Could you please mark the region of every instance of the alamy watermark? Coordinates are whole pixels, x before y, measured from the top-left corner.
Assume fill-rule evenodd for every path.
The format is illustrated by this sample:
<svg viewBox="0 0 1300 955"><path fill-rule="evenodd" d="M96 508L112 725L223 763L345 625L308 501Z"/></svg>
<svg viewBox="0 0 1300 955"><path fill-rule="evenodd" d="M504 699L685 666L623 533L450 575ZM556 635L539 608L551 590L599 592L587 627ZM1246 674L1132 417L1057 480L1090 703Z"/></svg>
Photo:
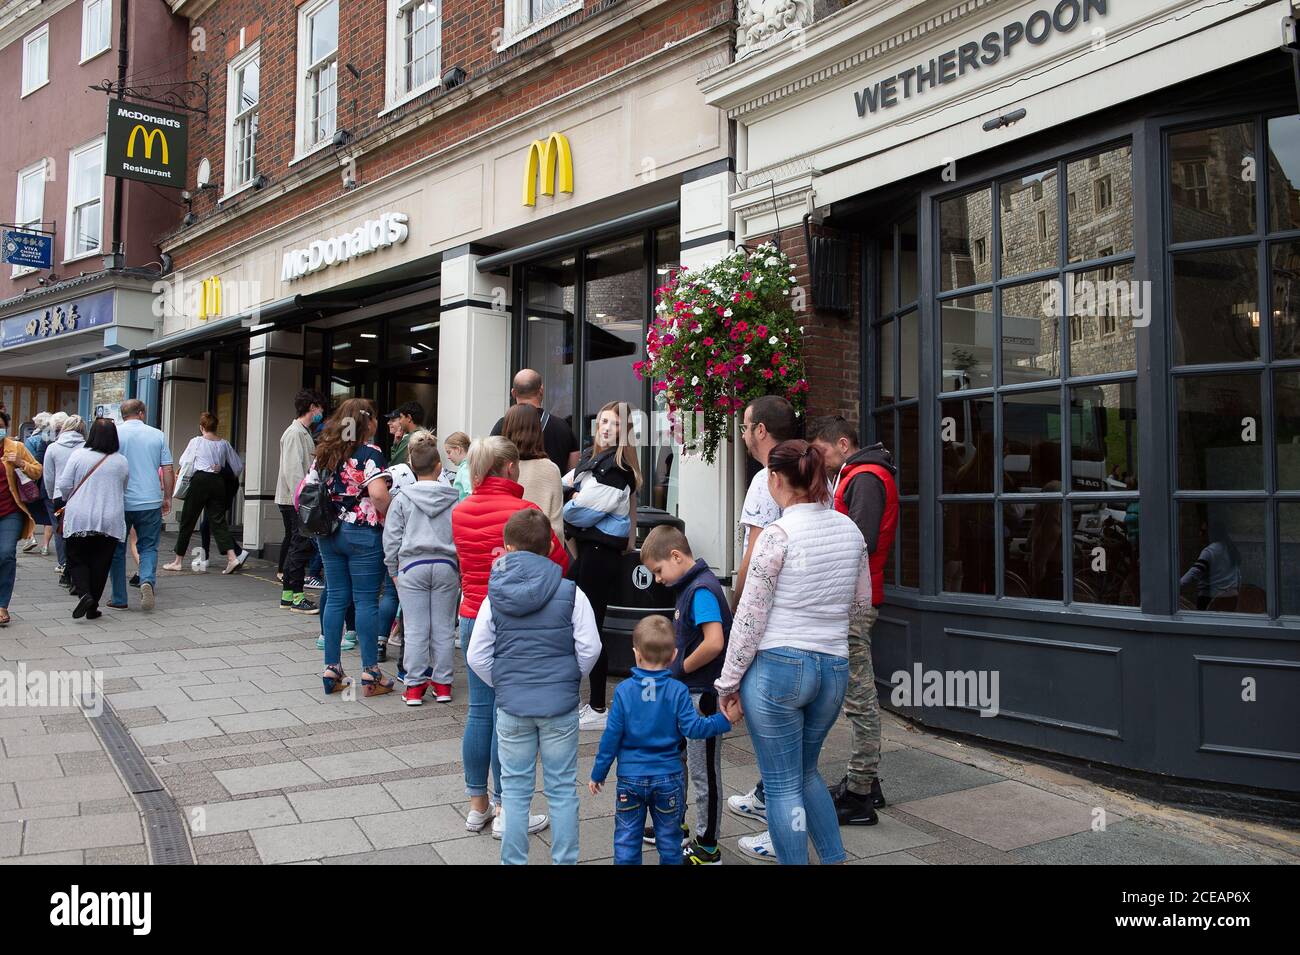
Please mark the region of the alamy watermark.
<svg viewBox="0 0 1300 955"><path fill-rule="evenodd" d="M1077 277L1074 273L1068 273L1063 284L1059 279L1047 282L1048 290L1043 299L1043 312L1045 316L1086 317L1110 317L1131 319L1132 326L1137 328L1149 326L1151 318L1152 282L1144 280L1106 279L1090 279Z"/></svg>
<svg viewBox="0 0 1300 955"><path fill-rule="evenodd" d="M103 676L102 671L52 670L29 670L25 663L19 662L14 670L0 670L0 709L24 707L34 708L77 707L94 716L101 715L104 707Z"/></svg>
<svg viewBox="0 0 1300 955"><path fill-rule="evenodd" d="M912 671L898 670L891 675L890 681L893 686L890 702L897 707L923 707L970 708L977 709L982 717L993 717L999 714L999 671L925 670L921 662L915 662Z"/></svg>

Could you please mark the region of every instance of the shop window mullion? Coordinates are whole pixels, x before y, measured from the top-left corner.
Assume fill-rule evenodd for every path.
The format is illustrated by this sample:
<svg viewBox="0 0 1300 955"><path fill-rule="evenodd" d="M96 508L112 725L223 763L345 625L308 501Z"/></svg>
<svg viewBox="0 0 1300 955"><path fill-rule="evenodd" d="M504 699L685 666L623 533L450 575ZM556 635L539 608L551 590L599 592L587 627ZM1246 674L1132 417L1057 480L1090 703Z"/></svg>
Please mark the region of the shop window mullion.
<svg viewBox="0 0 1300 955"><path fill-rule="evenodd" d="M586 297L586 267L587 247L579 247L575 257L574 314L573 318L574 330L574 389L575 433L581 449L585 448L585 441L589 436L585 427L587 404L585 389L585 360L587 348Z"/></svg>
<svg viewBox="0 0 1300 955"><path fill-rule="evenodd" d="M937 498L939 477L942 473L942 450L937 441L937 420L941 411L938 395L938 376L942 359L936 338L938 331L938 307L935 296L939 285L938 274L941 263L938 253L939 231L936 200L931 192L923 195L918 214L918 252L919 352L930 359L919 361L918 399L931 411L918 414L918 500L925 503L917 506L919 593L924 596L938 595L942 581L944 543L941 533L941 507ZM927 466L919 466L921 461L929 461Z"/></svg>

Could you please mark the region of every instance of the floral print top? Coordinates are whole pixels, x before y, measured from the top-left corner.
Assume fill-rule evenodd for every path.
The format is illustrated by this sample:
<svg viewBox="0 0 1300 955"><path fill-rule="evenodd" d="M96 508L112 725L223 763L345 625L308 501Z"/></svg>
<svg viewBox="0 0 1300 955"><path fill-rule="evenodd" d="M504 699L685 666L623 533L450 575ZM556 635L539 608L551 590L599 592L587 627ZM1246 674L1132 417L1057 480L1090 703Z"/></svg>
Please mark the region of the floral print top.
<svg viewBox="0 0 1300 955"><path fill-rule="evenodd" d="M352 456L346 459L331 480L330 495L338 507L339 518L341 522L364 526L383 528L383 517L376 509L368 493L367 487L370 481L386 475L386 461L382 452L377 446L366 444L357 447ZM320 478L314 462L306 478L306 483L318 483Z"/></svg>

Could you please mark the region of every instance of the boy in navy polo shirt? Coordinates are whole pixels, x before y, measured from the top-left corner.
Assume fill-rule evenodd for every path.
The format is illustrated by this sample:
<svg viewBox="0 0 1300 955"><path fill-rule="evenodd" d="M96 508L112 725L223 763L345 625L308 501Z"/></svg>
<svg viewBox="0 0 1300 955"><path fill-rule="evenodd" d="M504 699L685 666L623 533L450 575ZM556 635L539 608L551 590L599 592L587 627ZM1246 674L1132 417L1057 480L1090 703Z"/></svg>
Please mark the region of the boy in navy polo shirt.
<svg viewBox="0 0 1300 955"><path fill-rule="evenodd" d="M719 712L714 683L722 671L733 615L717 578L703 559L695 560L686 537L679 529L664 524L650 531L640 551L641 561L660 583L675 589L677 597L674 625L677 652L671 670L673 676L687 686L698 714L707 717ZM685 745L688 776L696 809L696 837L683 851L684 864L705 865L721 863L717 837L723 802L721 779L721 737L687 740ZM684 834L690 832L683 821Z"/></svg>

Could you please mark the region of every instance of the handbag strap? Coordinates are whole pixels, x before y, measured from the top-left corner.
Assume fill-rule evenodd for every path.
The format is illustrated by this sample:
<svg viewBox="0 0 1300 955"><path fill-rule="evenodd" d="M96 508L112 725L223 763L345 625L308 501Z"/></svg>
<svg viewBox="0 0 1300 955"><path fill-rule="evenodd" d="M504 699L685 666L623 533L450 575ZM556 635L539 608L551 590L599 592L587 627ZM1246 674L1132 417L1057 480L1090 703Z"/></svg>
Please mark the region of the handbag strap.
<svg viewBox="0 0 1300 955"><path fill-rule="evenodd" d="M104 454L101 458L83 478L81 479L73 490L64 501L65 508L72 498L107 459L108 454Z"/></svg>

